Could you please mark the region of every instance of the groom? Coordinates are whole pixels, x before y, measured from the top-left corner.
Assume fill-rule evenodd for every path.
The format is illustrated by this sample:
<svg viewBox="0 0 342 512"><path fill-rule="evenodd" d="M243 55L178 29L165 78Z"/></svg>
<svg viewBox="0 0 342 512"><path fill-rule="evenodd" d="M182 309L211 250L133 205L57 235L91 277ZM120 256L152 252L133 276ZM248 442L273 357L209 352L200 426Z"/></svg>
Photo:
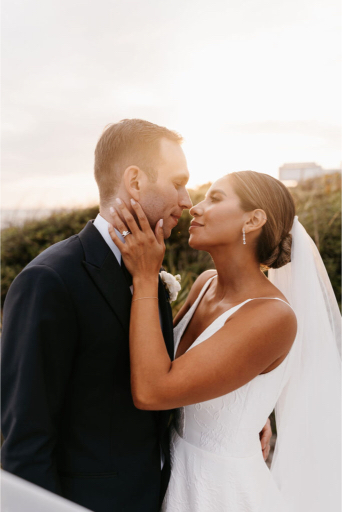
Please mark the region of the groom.
<svg viewBox="0 0 342 512"><path fill-rule="evenodd" d="M2 429L4 437L2 456L3 468L21 477L97 512L157 512L166 489L170 472L169 449L167 431L171 413L138 410L134 406L130 390L130 372L128 338L132 287L129 273L122 265L120 253L108 234L108 222L112 222L110 211L116 196L127 197L134 190L153 227L160 218L164 218L164 237L169 237L184 209L191 208L191 200L185 188L189 176L185 157L180 145L183 140L177 133L145 121L132 119L109 126L102 135L95 150L95 174L100 196L100 214L78 234L54 245L35 258L15 279L5 300L2 345ZM172 317L165 289L159 282L159 310L164 339L171 358L173 354Z"/></svg>

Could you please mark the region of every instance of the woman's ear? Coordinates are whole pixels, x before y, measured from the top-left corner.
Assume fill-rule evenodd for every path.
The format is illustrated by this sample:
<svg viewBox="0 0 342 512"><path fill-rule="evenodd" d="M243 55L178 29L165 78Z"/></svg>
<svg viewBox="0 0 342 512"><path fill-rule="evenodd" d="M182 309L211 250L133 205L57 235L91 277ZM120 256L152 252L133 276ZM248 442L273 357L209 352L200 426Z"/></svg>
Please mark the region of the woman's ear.
<svg viewBox="0 0 342 512"><path fill-rule="evenodd" d="M136 166L130 166L125 169L123 176L123 182L126 190L129 196L133 198L134 200L139 201L140 197L141 184L143 176L141 175L143 174L140 168Z"/></svg>
<svg viewBox="0 0 342 512"><path fill-rule="evenodd" d="M249 232L255 231L262 228L263 225L267 222L267 218L265 212L261 209L257 209L252 212L251 212L245 228L246 233Z"/></svg>

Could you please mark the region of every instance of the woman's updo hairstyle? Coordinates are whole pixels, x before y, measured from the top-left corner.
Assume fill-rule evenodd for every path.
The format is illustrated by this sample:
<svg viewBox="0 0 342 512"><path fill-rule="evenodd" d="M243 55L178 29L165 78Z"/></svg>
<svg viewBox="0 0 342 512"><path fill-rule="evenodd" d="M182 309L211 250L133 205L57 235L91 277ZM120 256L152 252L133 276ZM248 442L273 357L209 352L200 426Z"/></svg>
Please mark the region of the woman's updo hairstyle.
<svg viewBox="0 0 342 512"><path fill-rule="evenodd" d="M232 173L227 175L229 181L240 200L240 206L245 212L261 209L265 211L267 218L257 242L257 254L258 260L262 268L279 268L291 261L291 253L292 237L289 231L291 230L295 214L295 207L293 199L288 190L282 182L266 174L250 171L241 171Z"/></svg>

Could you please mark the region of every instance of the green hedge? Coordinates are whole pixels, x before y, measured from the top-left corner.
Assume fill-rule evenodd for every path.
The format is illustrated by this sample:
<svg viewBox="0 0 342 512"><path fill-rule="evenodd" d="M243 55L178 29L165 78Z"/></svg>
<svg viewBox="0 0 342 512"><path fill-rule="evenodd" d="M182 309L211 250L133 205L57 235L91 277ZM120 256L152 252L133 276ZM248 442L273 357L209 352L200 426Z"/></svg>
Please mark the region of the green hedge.
<svg viewBox="0 0 342 512"><path fill-rule="evenodd" d="M341 301L341 240L340 236L341 228L341 183L339 173L308 181L291 190L295 201L298 217L318 246L331 280L337 299ZM89 219L95 218L98 212L98 207L77 210L67 213L55 213L44 219L27 221L21 226L12 226L2 230L2 267L1 271L2 283L1 299L3 304L8 288L15 277L34 257L51 245L79 232L85 225ZM166 243L166 251L164 263L165 268L173 274L180 273L182 277L182 290L173 306L175 312L179 309L197 276L205 270L214 266L209 254L202 251L197 251L189 247L188 243L190 215L186 211ZM192 200L195 204L202 199L210 184L206 184L196 191L191 191Z"/></svg>
<svg viewBox="0 0 342 512"><path fill-rule="evenodd" d="M297 214L299 219L315 242L320 252L330 278L337 300L341 305L341 175L338 173L306 181L301 186L291 190L295 201Z"/></svg>
<svg viewBox="0 0 342 512"><path fill-rule="evenodd" d="M27 220L23 225L19 226L14 225L2 230L1 234L2 238L1 257L2 262L1 273L2 286L1 291L1 304L3 305L9 286L18 273L34 258L40 253L51 245L69 237L82 230L89 219L94 219L98 212L98 207L76 210L66 213L60 213L56 212L45 218L36 220Z"/></svg>

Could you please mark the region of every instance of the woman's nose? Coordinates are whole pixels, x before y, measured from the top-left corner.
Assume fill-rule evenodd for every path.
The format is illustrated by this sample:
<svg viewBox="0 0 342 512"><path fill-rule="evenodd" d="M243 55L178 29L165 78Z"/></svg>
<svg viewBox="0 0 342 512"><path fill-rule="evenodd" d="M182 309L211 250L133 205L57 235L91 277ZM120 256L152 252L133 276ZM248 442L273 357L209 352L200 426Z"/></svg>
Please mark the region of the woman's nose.
<svg viewBox="0 0 342 512"><path fill-rule="evenodd" d="M196 217L194 216L199 216L203 214L203 209L201 205L202 202L201 202L191 208L189 212L191 216Z"/></svg>

